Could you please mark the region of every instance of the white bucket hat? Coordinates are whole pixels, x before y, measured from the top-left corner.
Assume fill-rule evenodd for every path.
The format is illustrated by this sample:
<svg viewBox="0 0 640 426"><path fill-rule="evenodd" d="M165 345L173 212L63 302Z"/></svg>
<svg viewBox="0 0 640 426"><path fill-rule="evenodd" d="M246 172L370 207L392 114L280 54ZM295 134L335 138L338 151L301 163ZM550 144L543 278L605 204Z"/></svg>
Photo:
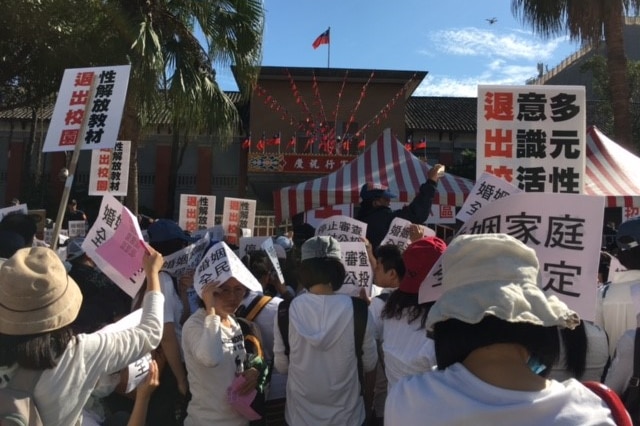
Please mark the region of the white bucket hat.
<svg viewBox="0 0 640 426"><path fill-rule="evenodd" d="M509 322L523 322L547 327L554 326L573 329L579 322L579 316L555 296L546 296L539 285L539 264L535 251L516 239L506 234L479 234L477 235L462 235L455 238L442 256L443 278L442 284L444 292L431 309L426 324L428 330L433 330L434 324L449 319L457 319L466 323L475 324L479 322L486 316L494 316Z"/></svg>

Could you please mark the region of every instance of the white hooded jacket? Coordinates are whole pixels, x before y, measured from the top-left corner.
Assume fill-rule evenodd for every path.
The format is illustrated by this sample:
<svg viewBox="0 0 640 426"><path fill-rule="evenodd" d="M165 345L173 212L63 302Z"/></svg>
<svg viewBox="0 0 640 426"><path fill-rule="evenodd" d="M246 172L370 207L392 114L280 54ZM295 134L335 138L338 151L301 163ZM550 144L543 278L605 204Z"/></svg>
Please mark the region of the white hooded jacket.
<svg viewBox="0 0 640 426"><path fill-rule="evenodd" d="M274 328L274 361L276 369L283 373L288 372L287 391L286 418L287 423L293 425L361 425L365 419L365 410L360 390L357 368L357 360L355 352L353 310L351 298L343 294L321 295L306 293L297 297L293 300L289 309L289 331L290 354L287 359L282 338L276 321ZM377 356L373 321L369 313L363 344L363 354L362 359L365 372L373 370L376 366Z"/></svg>

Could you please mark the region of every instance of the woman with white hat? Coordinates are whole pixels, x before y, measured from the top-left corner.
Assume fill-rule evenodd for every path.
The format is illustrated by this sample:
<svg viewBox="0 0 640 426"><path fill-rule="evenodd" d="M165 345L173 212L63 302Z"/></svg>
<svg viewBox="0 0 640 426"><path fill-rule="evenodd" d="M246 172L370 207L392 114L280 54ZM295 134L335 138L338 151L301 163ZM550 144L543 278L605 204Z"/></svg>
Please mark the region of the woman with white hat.
<svg viewBox="0 0 640 426"><path fill-rule="evenodd" d="M579 317L555 296L546 297L538 284L539 266L535 251L514 238L504 234L459 235L442 255L443 279L443 293L430 310L426 326L433 334L438 370L401 379L389 392L385 409L385 424L482 425L616 425L606 403L574 378L561 382L549 380L540 374L557 359L559 348L558 328L573 328L579 323Z"/></svg>
<svg viewBox="0 0 640 426"><path fill-rule="evenodd" d="M99 379L103 375L117 372L157 347L161 339L164 296L160 291L158 273L163 263L163 257L152 249L145 255L143 263L147 281L141 320L137 326L118 332L73 335L70 326L77 316L82 300L82 295L75 281L67 275L64 265L54 251L44 247L22 248L3 263L0 272L0 377L11 382L11 378L27 369L40 371L33 397L43 423L48 426L67 426L81 424L82 409ZM8 386L6 382L0 381L0 387Z"/></svg>

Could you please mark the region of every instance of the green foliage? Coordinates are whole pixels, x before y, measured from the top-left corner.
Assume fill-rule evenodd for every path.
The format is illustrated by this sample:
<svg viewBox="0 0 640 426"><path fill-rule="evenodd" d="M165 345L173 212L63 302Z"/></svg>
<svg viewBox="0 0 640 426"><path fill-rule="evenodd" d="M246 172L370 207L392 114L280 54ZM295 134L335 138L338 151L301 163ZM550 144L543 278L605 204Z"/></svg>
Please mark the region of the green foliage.
<svg viewBox="0 0 640 426"><path fill-rule="evenodd" d="M614 135L614 129L612 99L612 95L609 87L609 75L607 65L607 59L599 55L594 55L580 67L581 72L591 72L593 77L592 82L594 93L599 100L595 105L593 112L596 119L594 123L607 135ZM634 107L640 100L640 61L630 61L627 63L628 81L629 88L628 91ZM640 123L639 116L640 112L637 107L631 109L632 115L632 132L634 140L640 140Z"/></svg>
<svg viewBox="0 0 640 426"><path fill-rule="evenodd" d="M476 150L470 149L465 149L461 154L462 159L456 164L447 166L448 169L447 172L475 181L476 179Z"/></svg>

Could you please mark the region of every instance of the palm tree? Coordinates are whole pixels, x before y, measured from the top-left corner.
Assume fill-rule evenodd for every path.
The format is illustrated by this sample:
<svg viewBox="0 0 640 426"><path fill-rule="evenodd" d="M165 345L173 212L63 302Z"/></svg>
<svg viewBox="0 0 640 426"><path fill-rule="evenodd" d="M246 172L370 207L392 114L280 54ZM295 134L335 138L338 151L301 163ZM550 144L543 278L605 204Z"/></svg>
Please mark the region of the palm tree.
<svg viewBox="0 0 640 426"><path fill-rule="evenodd" d="M107 14L118 30L118 37L111 39L113 43L124 43L126 58L132 67L121 132L121 136L132 141L132 152L128 194L126 204L134 213L138 210L138 188L137 147L146 129L162 118L170 123L174 137L174 149L189 139L189 135L208 134L217 142L228 143L237 132L239 117L235 106L217 84L213 64L222 66L233 65L238 84L245 97L249 96L255 83L261 58L264 11L261 0L108 0L103 3ZM178 155L174 155L172 168L177 177ZM171 200L174 194L170 191Z"/></svg>
<svg viewBox="0 0 640 426"><path fill-rule="evenodd" d="M572 39L598 46L603 37L606 43L607 63L609 78L609 89L612 101L615 137L618 142L632 152L636 153L637 149L632 139L632 133L627 65L623 42L624 12L631 13L640 9L640 0L512 0L511 7L513 14L532 26L534 31L546 37L568 33Z"/></svg>

